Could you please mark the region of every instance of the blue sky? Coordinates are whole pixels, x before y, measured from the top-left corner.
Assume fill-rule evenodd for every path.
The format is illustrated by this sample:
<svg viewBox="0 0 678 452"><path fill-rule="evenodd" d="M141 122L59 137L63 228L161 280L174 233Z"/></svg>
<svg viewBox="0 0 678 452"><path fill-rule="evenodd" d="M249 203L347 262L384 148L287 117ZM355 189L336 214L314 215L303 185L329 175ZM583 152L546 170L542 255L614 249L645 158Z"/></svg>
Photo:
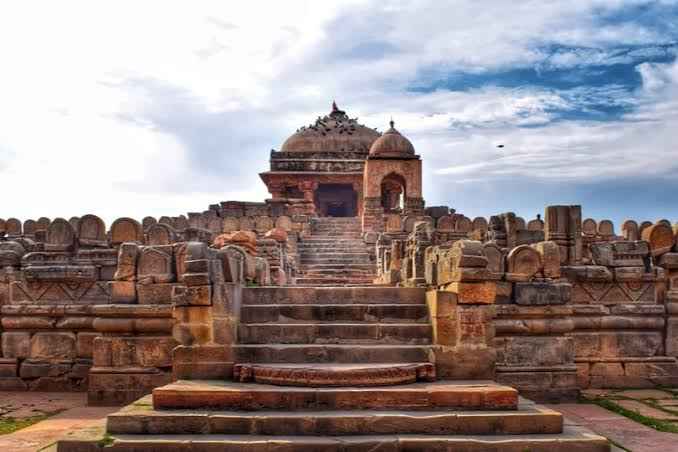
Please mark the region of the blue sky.
<svg viewBox="0 0 678 452"><path fill-rule="evenodd" d="M256 174L266 169L270 148L278 148L290 133L329 111L332 99L366 125L383 130L392 115L424 160L424 194L428 205L448 205L471 217L511 211L530 219L548 204L582 204L585 217L612 218L617 226L625 219L678 221L678 205L673 194L678 183L678 1L429 1L405 2L382 0L323 3L309 1L169 4L165 2L119 2L109 9L67 1L52 5L30 1L4 6L0 15L0 53L3 59L0 89L0 180L15 193L4 197L0 217L73 216L95 211L110 221L119 216L172 215L206 209L209 204L232 199L259 201L269 196Z"/></svg>

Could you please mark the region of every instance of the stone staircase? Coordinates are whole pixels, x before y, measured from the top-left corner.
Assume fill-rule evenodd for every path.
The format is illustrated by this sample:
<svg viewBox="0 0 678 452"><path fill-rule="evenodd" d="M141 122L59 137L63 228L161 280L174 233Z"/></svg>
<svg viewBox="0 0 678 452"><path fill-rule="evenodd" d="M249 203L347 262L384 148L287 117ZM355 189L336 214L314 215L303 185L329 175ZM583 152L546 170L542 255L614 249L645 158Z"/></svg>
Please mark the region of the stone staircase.
<svg viewBox="0 0 678 452"><path fill-rule="evenodd" d="M59 443L58 452L91 451L277 451L399 451L532 451L610 451L606 440L577 425L565 421L560 413L519 398L515 389L489 381L436 381L431 342L431 328L423 289L374 287L267 287L243 289L239 343L235 347L234 381L179 381L156 389L148 396L108 417L106 431L89 430L71 434Z"/></svg>
<svg viewBox="0 0 678 452"><path fill-rule="evenodd" d="M311 226L311 235L299 242L300 264L300 272L301 276L296 279L297 285L316 286L355 286L371 284L376 276L374 263L362 238L360 219L356 217L342 218L327 217L313 219Z"/></svg>

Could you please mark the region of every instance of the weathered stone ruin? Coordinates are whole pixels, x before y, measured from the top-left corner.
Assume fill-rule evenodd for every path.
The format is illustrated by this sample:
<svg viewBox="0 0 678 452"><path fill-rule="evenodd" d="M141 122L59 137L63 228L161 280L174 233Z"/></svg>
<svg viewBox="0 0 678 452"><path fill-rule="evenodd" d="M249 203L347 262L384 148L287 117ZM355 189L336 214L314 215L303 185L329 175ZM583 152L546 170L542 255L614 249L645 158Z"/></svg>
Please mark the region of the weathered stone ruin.
<svg viewBox="0 0 678 452"><path fill-rule="evenodd" d="M540 401L573 400L583 388L616 388L678 385L678 231L667 222L627 221L617 230L609 220L583 219L581 206L549 206L529 222L510 212L472 219L446 206L426 207L422 195L421 160L410 141L391 126L383 135L358 123L334 105L331 113L291 136L280 151L271 151L271 170L260 174L273 197L262 203L227 201L187 215L117 219L108 226L95 214L66 219L0 220L0 389L87 391L91 404L132 404L109 417L106 432L74 432L59 444L59 451L132 450L473 450L610 450L606 441L580 426L564 423L562 415L518 396Z"/></svg>

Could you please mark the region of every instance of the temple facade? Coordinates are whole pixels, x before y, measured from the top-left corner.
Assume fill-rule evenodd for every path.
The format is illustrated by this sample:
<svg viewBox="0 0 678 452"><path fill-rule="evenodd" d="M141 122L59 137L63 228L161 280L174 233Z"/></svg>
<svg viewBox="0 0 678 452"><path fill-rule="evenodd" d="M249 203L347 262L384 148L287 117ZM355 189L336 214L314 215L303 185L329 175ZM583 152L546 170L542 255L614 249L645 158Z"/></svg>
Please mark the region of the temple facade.
<svg viewBox="0 0 678 452"><path fill-rule="evenodd" d="M333 103L331 112L323 117L318 117L315 123L300 128L284 142L280 151L271 151L270 170L259 174L272 196L272 201L302 205L307 214L319 217L362 217L364 230L378 230L383 227L385 215L394 214L423 215L424 202L422 197L421 176L421 161L410 141L396 130L392 120L388 130L382 134L361 124L341 110Z"/></svg>

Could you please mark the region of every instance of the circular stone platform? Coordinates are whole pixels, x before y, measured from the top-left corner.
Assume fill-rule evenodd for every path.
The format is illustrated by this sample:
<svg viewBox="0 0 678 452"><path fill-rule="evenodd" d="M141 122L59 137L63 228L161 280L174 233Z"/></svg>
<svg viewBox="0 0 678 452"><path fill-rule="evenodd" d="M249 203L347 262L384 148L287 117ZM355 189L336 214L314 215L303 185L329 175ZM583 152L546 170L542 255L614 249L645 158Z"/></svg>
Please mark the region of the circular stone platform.
<svg viewBox="0 0 678 452"><path fill-rule="evenodd" d="M401 363L373 364L238 364L234 366L234 380L241 382L252 382L283 386L326 387L361 386L382 386L406 384L421 381L435 381L435 366L431 363Z"/></svg>

